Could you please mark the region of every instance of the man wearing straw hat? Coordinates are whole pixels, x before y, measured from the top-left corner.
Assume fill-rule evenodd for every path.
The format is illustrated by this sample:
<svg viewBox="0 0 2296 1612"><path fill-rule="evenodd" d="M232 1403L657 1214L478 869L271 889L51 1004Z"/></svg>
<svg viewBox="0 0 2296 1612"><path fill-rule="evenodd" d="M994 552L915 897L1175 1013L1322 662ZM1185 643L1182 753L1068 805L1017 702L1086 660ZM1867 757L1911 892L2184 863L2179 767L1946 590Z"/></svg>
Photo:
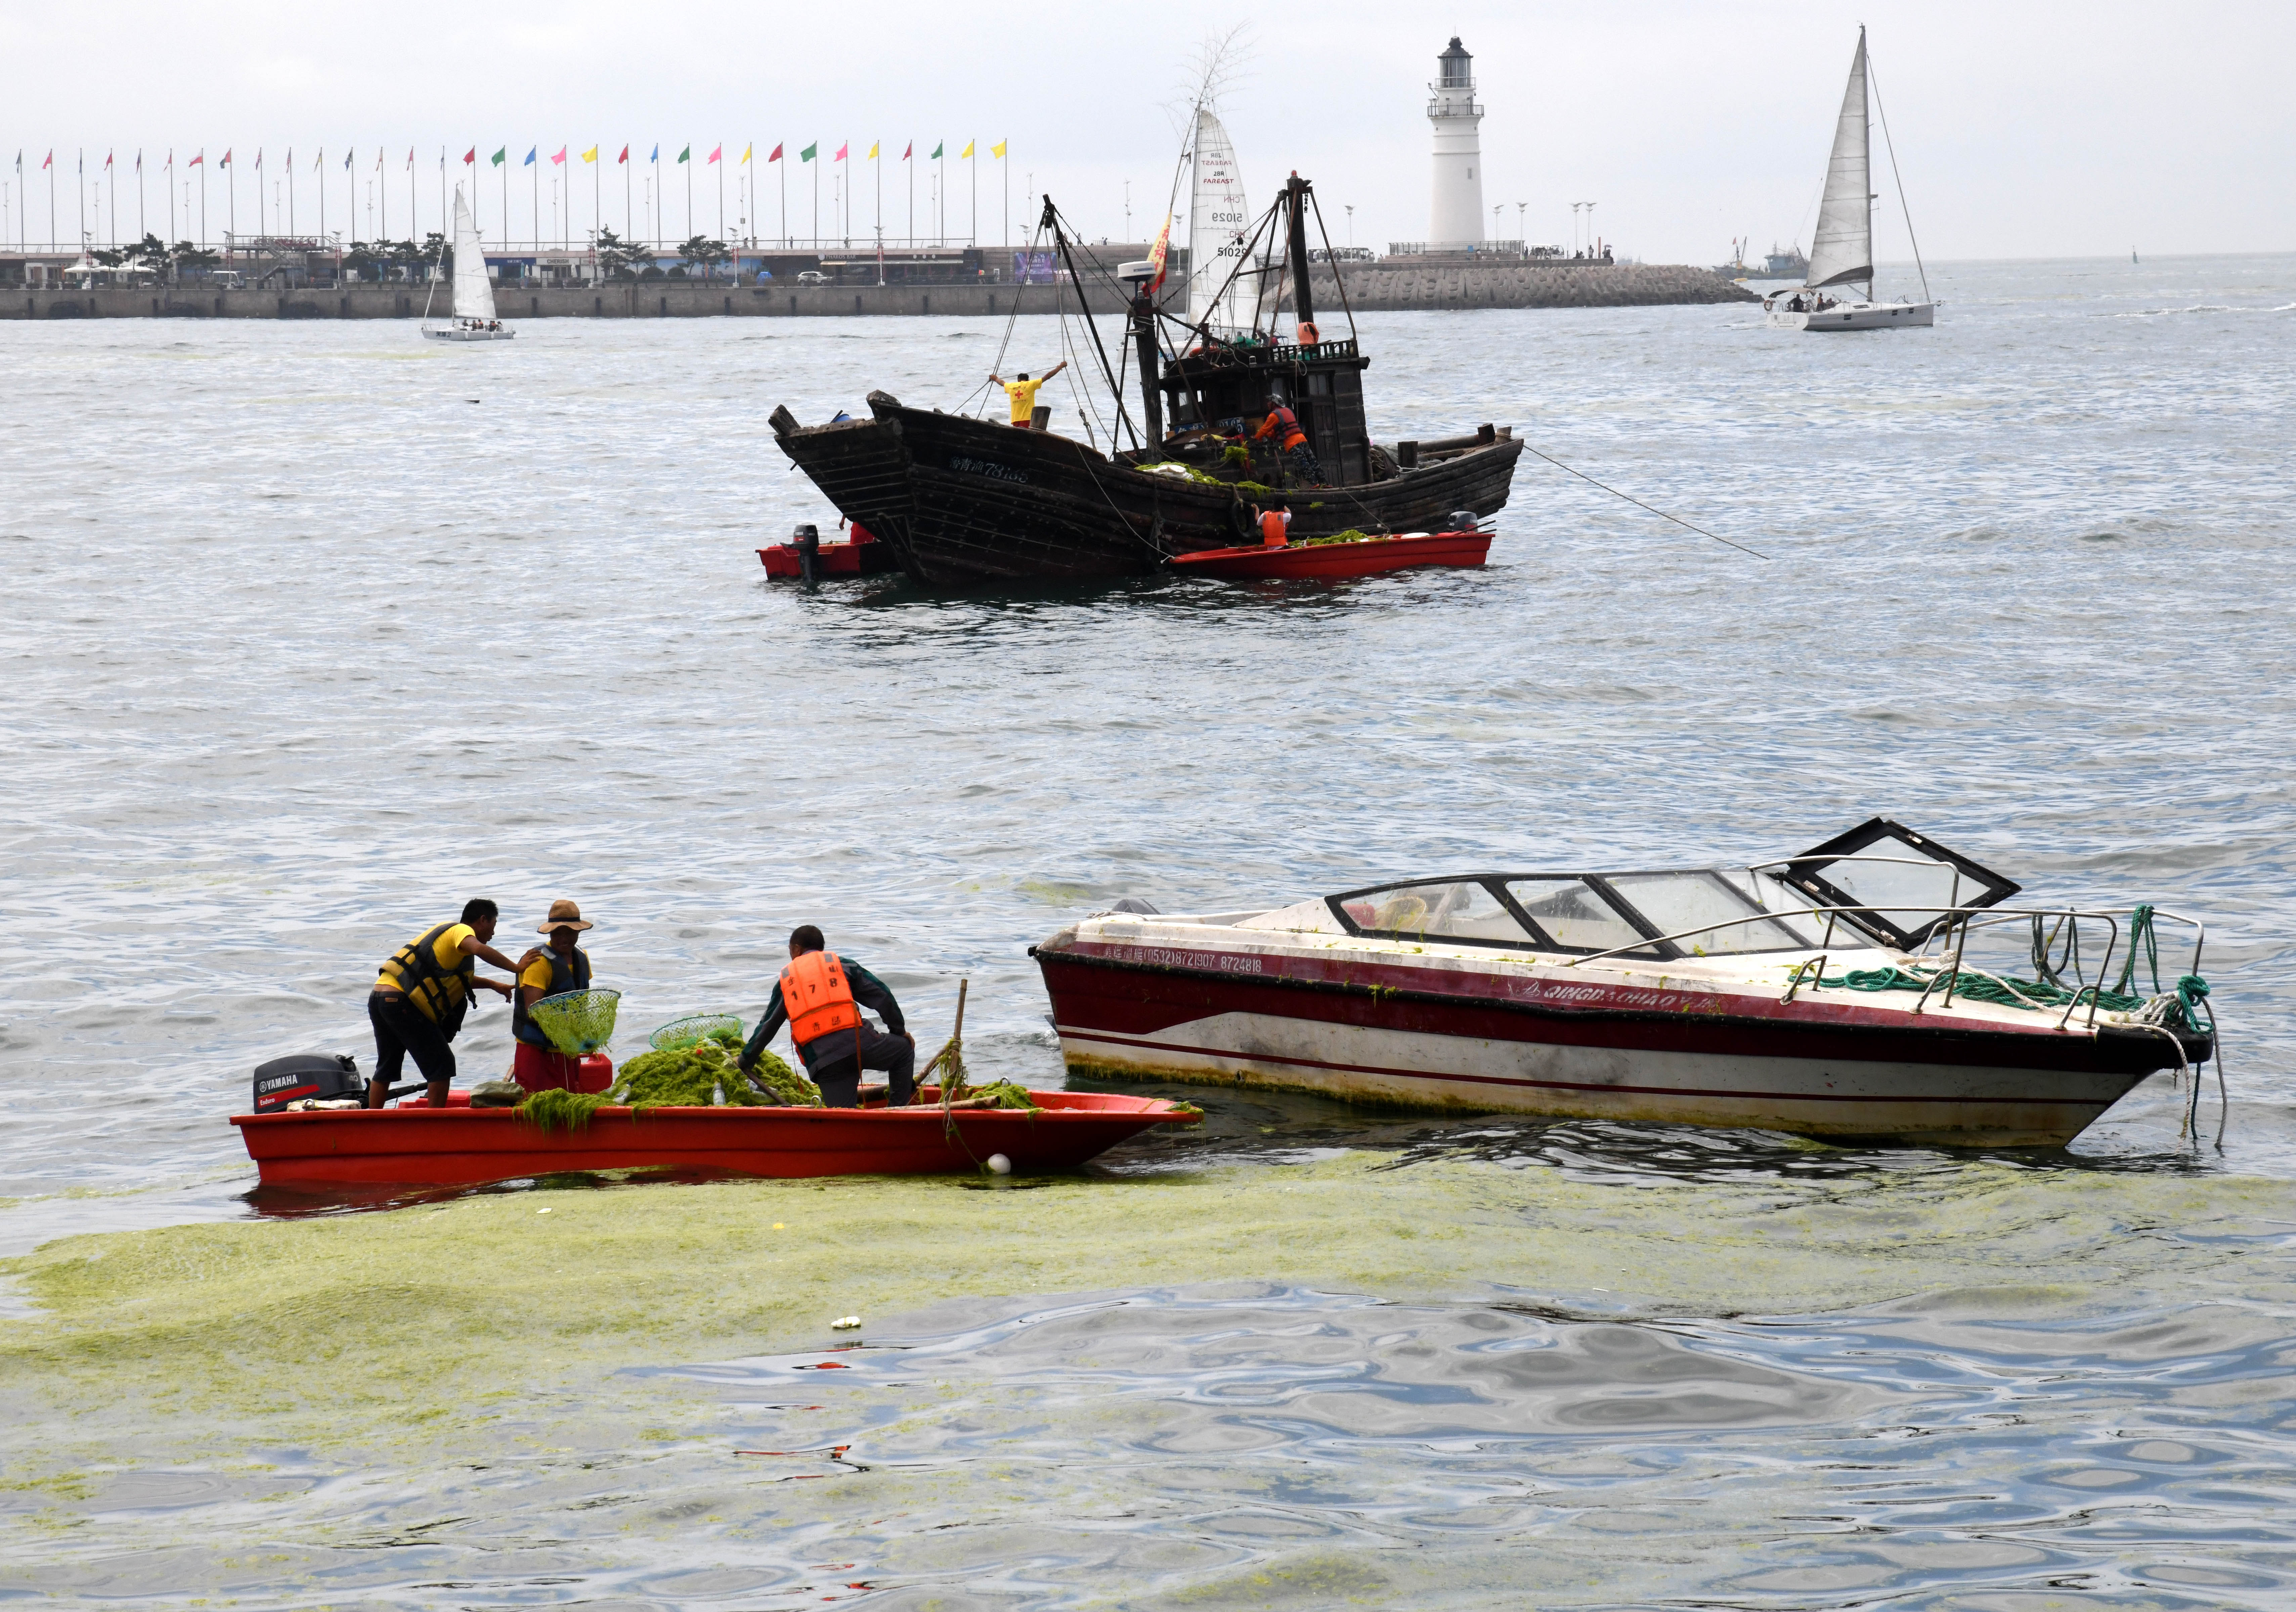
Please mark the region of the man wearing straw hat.
<svg viewBox="0 0 2296 1612"><path fill-rule="evenodd" d="M512 1003L512 1033L516 1042L512 1076L529 1092L550 1088L580 1089L580 1060L559 1051L529 1015L531 1005L545 997L592 988L591 958L577 944L579 933L592 929L573 900L562 898L553 902L547 918L536 927L549 937L547 945L529 950L521 961L518 989Z"/></svg>

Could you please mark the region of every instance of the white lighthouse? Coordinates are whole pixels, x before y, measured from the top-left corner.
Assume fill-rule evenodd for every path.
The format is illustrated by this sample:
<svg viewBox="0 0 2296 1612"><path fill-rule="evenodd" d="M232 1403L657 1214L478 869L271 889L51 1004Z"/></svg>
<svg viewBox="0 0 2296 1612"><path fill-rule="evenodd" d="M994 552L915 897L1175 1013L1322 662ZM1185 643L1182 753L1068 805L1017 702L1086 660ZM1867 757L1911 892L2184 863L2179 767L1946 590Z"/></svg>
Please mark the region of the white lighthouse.
<svg viewBox="0 0 2296 1612"><path fill-rule="evenodd" d="M1472 57L1456 36L1439 57L1439 79L1431 84L1428 116L1434 130L1433 181L1428 250L1433 251L1466 250L1484 241L1481 173L1478 129L1485 109L1475 102Z"/></svg>

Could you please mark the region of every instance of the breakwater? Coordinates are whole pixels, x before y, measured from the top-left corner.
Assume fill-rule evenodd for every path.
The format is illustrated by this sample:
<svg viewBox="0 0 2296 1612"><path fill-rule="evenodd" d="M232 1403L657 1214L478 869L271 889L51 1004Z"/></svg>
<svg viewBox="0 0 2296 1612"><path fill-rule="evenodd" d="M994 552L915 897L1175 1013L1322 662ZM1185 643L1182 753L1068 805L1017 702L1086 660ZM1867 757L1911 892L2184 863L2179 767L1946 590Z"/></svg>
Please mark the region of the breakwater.
<svg viewBox="0 0 2296 1612"><path fill-rule="evenodd" d="M561 317L649 318L919 315L1004 316L1013 312L1051 314L1056 305L1050 288L1004 283L758 285L675 282L642 282L557 288L504 286L496 291L499 314L511 321ZM1710 303L1751 299L1751 294L1709 271L1681 266L1543 267L1504 263L1401 263L1357 266L1347 276L1348 299L1357 310L1579 307ZM191 285L12 289L0 295L0 317L24 320L87 318L348 319L412 318L422 315L428 287L398 284L294 289L221 290ZM1339 288L1326 274L1313 281L1318 309L1326 323L1340 314ZM1088 283L1087 298L1095 314L1121 315L1124 303L1115 287Z"/></svg>

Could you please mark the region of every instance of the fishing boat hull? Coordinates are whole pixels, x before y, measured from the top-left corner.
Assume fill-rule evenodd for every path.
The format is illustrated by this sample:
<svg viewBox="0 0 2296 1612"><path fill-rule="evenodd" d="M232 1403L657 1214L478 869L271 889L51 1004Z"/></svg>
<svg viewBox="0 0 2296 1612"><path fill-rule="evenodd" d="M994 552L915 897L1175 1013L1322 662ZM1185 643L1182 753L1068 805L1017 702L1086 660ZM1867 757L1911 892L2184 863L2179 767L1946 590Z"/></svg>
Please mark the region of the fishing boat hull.
<svg viewBox="0 0 2296 1612"><path fill-rule="evenodd" d="M1249 498L1235 488L1142 471L1066 437L907 407L881 391L869 397L870 418L802 428L783 409L773 417L779 446L849 520L859 521L888 544L913 579L936 586L1022 578L1083 578L1152 573L1178 554L1235 545L1252 536ZM1292 531L1302 538L1346 531L1431 531L1448 524L1456 511L1486 516L1505 505L1521 443L1503 438L1362 486L1292 489Z"/></svg>
<svg viewBox="0 0 2296 1612"><path fill-rule="evenodd" d="M942 1110L924 1102L909 1109L603 1108L578 1131L544 1131L511 1109L402 1107L384 1109L233 1116L265 1186L310 1191L369 1185L463 1186L563 1172L696 1171L774 1178L969 1173L999 1152L1022 1171L1074 1167L1154 1125L1197 1124L1195 1113L1168 1102L1119 1094L1052 1092L1031 1093L1041 1111Z"/></svg>
<svg viewBox="0 0 2296 1612"><path fill-rule="evenodd" d="M1472 531L1411 534L1333 544L1243 546L1178 555L1170 562L1177 571L1233 580L1305 578L1327 579L1352 577L1418 567L1477 568L1484 565L1491 540L1490 535Z"/></svg>
<svg viewBox="0 0 2296 1612"><path fill-rule="evenodd" d="M1823 332L1933 327L1936 304L1931 303L1883 304L1880 303L1841 303L1823 310L1793 312L1772 307L1765 315L1769 329Z"/></svg>
<svg viewBox="0 0 2296 1612"><path fill-rule="evenodd" d="M1917 1016L1842 992L1805 993L1784 1003L1776 994L1620 984L1563 971L1300 956L1227 937L1199 946L1124 945L1069 933L1035 948L1070 1070L1094 1076L1291 1088L1383 1106L1780 1130L1819 1137L1881 1138L1980 1146L2054 1146L2069 1141L2151 1073L2177 1064L2168 1032L2115 1026L2055 1030L2054 1013L2030 1027ZM2186 1057L2206 1056L2205 1038L2192 1037Z"/></svg>

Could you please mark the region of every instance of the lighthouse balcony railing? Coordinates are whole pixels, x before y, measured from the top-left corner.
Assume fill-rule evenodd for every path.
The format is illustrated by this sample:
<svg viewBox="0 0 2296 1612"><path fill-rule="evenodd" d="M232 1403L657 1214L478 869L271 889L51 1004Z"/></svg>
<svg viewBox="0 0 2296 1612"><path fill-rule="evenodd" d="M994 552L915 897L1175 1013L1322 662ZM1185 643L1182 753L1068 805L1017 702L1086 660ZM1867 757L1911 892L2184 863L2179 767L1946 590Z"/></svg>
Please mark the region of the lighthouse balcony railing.
<svg viewBox="0 0 2296 1612"><path fill-rule="evenodd" d="M1487 108L1469 96L1437 86L1428 104L1427 115L1431 118L1469 118L1480 119L1486 115Z"/></svg>

